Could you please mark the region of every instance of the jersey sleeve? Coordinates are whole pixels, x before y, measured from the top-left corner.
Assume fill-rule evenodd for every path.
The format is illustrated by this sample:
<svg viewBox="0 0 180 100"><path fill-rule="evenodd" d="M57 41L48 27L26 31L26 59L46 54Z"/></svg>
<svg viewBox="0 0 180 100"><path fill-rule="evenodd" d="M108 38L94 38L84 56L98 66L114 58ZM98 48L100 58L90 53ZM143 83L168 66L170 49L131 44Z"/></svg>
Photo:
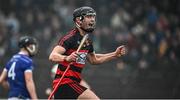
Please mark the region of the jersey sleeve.
<svg viewBox="0 0 180 100"><path fill-rule="evenodd" d="M63 38L59 40L58 45L62 46L63 47L67 50L71 47L71 38Z"/></svg>
<svg viewBox="0 0 180 100"><path fill-rule="evenodd" d="M27 63L25 63L23 68L24 72L28 72L32 71L34 67L33 68L33 63L31 62Z"/></svg>
<svg viewBox="0 0 180 100"><path fill-rule="evenodd" d="M89 53L90 53L94 52L94 48L92 44L91 43L90 48L88 52Z"/></svg>
<svg viewBox="0 0 180 100"><path fill-rule="evenodd" d="M8 62L5 67L5 68L8 72L10 66L9 62Z"/></svg>

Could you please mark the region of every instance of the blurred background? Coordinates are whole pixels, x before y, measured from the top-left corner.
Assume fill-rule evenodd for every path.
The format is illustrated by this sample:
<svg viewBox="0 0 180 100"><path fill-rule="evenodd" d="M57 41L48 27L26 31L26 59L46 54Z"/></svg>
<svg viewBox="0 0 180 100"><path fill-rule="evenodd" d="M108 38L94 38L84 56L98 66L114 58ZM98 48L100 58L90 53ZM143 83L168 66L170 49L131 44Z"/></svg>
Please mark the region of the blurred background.
<svg viewBox="0 0 180 100"><path fill-rule="evenodd" d="M39 42L39 50L38 54L34 59L35 67L34 78L37 89L38 97L45 100L48 96L46 93L46 89L52 86L51 69L53 65L48 59L48 57L52 49L57 43L59 38L66 33L66 32L74 27L72 16L73 10L78 7L85 6L91 6L97 11L97 26L94 32L94 46L96 53L105 53L114 51L116 47L123 44L127 46L128 50L128 54L125 56L116 60L105 63L101 65L93 65L87 64L83 71L83 78L88 82L92 89L99 97L104 99L111 98L115 99L122 98L180 98L180 18L180 0L0 0L0 71L1 73L6 63L14 53L18 52L17 42L20 36L29 35L36 37ZM0 85L0 98L7 98L7 91Z"/></svg>

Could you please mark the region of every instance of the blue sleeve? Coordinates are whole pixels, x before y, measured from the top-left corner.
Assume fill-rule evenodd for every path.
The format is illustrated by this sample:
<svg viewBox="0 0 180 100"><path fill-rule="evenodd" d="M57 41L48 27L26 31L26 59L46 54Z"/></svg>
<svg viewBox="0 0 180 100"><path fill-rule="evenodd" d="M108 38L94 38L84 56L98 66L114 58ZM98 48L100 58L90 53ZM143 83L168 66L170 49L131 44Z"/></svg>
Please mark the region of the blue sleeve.
<svg viewBox="0 0 180 100"><path fill-rule="evenodd" d="M33 63L31 62L27 63L24 63L23 66L23 71L29 70L33 70L34 66L33 68Z"/></svg>
<svg viewBox="0 0 180 100"><path fill-rule="evenodd" d="M6 66L5 67L6 70L8 71L9 70L11 65L10 62L11 61L7 62Z"/></svg>

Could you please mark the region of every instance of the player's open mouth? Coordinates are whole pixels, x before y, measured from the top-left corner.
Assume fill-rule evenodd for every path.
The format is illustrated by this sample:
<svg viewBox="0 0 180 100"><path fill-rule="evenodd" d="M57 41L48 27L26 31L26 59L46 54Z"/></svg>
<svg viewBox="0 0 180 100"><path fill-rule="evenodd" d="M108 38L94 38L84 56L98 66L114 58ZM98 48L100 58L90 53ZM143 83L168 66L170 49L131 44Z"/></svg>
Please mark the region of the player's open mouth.
<svg viewBox="0 0 180 100"><path fill-rule="evenodd" d="M93 23L89 23L88 26L93 27L94 27L95 24Z"/></svg>

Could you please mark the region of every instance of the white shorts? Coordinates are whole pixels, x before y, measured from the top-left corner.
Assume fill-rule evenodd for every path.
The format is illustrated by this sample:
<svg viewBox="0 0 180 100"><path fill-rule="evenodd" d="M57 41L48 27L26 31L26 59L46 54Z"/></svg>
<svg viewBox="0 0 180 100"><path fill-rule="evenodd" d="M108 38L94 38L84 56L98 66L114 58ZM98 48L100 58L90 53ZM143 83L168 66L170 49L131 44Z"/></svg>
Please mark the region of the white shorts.
<svg viewBox="0 0 180 100"><path fill-rule="evenodd" d="M17 97L11 97L7 99L10 100L23 100ZM22 99L25 100L31 100L29 99Z"/></svg>

